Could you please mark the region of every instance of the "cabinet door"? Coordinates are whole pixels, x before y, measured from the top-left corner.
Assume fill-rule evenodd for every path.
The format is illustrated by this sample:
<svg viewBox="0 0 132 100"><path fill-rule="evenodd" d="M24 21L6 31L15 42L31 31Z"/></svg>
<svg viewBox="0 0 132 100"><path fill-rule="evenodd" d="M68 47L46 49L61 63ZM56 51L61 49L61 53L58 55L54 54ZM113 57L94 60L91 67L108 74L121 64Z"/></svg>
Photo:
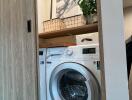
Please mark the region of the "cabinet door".
<svg viewBox="0 0 132 100"><path fill-rule="evenodd" d="M0 100L38 100L37 97L37 48L37 44L36 40L37 38L35 26L35 0L0 0ZM28 28L26 27L29 26Z"/></svg>

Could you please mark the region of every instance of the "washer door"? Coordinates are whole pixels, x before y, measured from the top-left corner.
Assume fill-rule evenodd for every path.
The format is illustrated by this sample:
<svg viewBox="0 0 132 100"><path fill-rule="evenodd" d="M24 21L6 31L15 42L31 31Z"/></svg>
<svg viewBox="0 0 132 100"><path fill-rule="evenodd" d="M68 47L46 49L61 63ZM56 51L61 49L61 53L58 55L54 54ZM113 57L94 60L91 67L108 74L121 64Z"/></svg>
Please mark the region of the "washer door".
<svg viewBox="0 0 132 100"><path fill-rule="evenodd" d="M50 83L49 87L52 100L101 100L101 97L100 88L99 84L97 80L94 76L87 68L80 64L76 63L64 63L57 66L52 73L50 80Z"/></svg>

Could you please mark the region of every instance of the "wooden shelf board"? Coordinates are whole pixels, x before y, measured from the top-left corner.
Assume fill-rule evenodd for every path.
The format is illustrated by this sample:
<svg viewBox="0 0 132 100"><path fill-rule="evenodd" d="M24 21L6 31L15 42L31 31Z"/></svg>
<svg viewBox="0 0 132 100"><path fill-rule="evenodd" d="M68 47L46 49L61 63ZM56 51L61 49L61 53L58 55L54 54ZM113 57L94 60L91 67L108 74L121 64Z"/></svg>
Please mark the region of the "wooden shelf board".
<svg viewBox="0 0 132 100"><path fill-rule="evenodd" d="M63 37L60 37L48 39L39 38L39 47L42 48L56 47L58 47L71 46L76 45L76 37L74 36L67 36Z"/></svg>
<svg viewBox="0 0 132 100"><path fill-rule="evenodd" d="M77 44L66 44L62 43L64 44L61 43L59 44L53 44L47 45L43 44L39 44L39 48L47 48L60 47L64 47L71 46L75 46Z"/></svg>
<svg viewBox="0 0 132 100"><path fill-rule="evenodd" d="M87 33L98 32L98 23L93 23L95 24L91 24L77 27L71 28L67 28L60 30L50 32L40 33L39 36L40 38L47 39L51 38L60 37L74 35L86 34Z"/></svg>

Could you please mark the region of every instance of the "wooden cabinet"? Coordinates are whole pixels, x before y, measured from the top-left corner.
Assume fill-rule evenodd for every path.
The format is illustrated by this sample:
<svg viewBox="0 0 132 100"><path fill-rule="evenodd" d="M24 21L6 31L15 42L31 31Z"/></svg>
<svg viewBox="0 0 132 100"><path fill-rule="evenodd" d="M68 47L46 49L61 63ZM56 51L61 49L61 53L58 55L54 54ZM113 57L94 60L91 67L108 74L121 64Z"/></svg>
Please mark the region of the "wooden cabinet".
<svg viewBox="0 0 132 100"><path fill-rule="evenodd" d="M35 4L34 0L0 0L0 100L38 100L37 97L37 66L36 60L37 54L36 46L37 44L36 40L35 23ZM28 32L27 27L27 23L28 24L30 28L31 25L31 32Z"/></svg>
<svg viewBox="0 0 132 100"><path fill-rule="evenodd" d="M38 94L37 73L37 39L35 17L35 0L0 0L0 100L38 100ZM99 30L100 35L100 43L101 61L102 85L102 96L105 97L101 100L129 100L128 95L128 87L126 77L127 77L126 70L125 48L125 44L123 36L123 25L122 0L117 1L113 0L98 0L99 19L99 23L98 25L82 27L83 31L89 29L89 32L93 31L93 29ZM79 31L71 35L80 34L79 28L76 29L70 29L61 31L56 31L56 33L51 32L48 38L54 38L60 36L65 36L64 32L69 32L74 33L74 30ZM41 38L45 38L48 33L39 35ZM60 35L56 35L59 33L64 33Z"/></svg>

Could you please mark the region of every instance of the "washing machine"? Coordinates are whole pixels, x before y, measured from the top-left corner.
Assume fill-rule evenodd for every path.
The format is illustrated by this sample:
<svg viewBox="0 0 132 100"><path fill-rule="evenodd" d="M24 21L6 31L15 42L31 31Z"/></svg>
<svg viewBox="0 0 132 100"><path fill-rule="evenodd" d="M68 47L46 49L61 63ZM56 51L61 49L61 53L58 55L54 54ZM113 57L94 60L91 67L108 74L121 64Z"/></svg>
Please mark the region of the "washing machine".
<svg viewBox="0 0 132 100"><path fill-rule="evenodd" d="M39 49L39 91L40 89L39 94L40 99L38 100L47 100L46 95L46 62L45 64L46 60L46 50L47 52L46 48L43 48Z"/></svg>
<svg viewBox="0 0 132 100"><path fill-rule="evenodd" d="M100 67L99 60L100 62L99 55L99 48L98 44L90 44L90 45L70 46L70 47L50 48L47 49L46 66L46 71L47 93L47 100L101 100L101 95L100 86L101 82L100 75Z"/></svg>

